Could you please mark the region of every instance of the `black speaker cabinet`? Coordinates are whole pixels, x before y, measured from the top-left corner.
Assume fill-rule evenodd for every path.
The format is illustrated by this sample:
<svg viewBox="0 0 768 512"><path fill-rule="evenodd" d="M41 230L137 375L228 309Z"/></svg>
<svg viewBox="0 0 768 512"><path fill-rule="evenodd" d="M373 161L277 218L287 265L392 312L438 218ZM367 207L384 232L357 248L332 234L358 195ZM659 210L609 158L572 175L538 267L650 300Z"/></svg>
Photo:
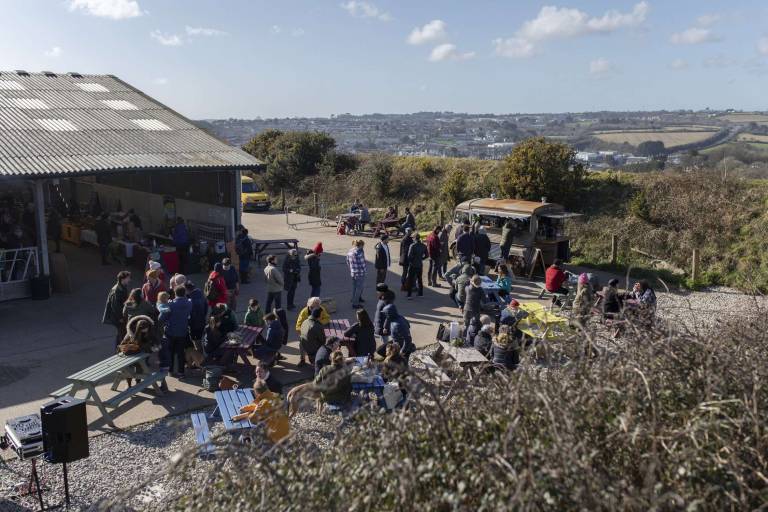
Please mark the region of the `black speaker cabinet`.
<svg viewBox="0 0 768 512"><path fill-rule="evenodd" d="M40 414L42 422L43 448L47 462L54 463L66 463L89 457L89 444L85 400L65 396L41 406Z"/></svg>

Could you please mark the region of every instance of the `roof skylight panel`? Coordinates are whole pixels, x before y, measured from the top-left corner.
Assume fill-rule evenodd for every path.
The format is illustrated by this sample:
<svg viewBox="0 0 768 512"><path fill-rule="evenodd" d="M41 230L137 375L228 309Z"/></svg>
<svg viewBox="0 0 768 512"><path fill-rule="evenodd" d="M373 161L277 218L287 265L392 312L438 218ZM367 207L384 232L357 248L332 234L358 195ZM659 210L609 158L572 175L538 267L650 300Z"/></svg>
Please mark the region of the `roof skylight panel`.
<svg viewBox="0 0 768 512"><path fill-rule="evenodd" d="M43 128L49 131L59 132L66 131L76 131L78 130L77 126L70 121L65 119L35 119L36 122Z"/></svg>
<svg viewBox="0 0 768 512"><path fill-rule="evenodd" d="M0 90L25 90L23 85L17 81L11 80L0 80Z"/></svg>
<svg viewBox="0 0 768 512"><path fill-rule="evenodd" d="M49 109L49 106L43 101L39 99L33 98L9 98L9 100L15 107L23 109Z"/></svg>

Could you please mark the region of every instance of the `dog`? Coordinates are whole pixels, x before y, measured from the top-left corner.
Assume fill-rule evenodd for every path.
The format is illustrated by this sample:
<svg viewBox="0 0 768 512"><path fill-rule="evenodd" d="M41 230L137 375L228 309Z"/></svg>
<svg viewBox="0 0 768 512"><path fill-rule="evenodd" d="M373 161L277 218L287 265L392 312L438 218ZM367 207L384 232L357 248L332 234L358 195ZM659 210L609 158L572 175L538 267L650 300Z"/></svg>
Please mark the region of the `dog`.
<svg viewBox="0 0 768 512"><path fill-rule="evenodd" d="M313 382L309 382L295 387L288 391L286 398L289 405L288 416L293 417L298 411L302 400L315 400L316 411L319 413L322 409L321 394Z"/></svg>
<svg viewBox="0 0 768 512"><path fill-rule="evenodd" d="M203 362L205 358L201 351L193 347L189 347L185 349L185 360L187 367L201 369Z"/></svg>

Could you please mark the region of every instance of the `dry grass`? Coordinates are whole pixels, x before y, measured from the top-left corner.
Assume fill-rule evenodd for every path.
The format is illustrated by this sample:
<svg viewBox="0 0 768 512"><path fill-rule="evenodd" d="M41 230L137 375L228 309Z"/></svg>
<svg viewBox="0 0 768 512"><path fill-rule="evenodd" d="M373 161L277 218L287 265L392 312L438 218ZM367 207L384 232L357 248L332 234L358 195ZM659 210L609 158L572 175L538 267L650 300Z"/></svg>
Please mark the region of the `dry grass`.
<svg viewBox="0 0 768 512"><path fill-rule="evenodd" d="M737 113L735 114L729 114L721 117L720 119L736 123L749 123L751 122L768 124L768 115L763 114L741 113Z"/></svg>
<svg viewBox="0 0 768 512"><path fill-rule="evenodd" d="M768 135L761 135L746 133L740 133L737 138L738 141L751 142L768 143Z"/></svg>
<svg viewBox="0 0 768 512"><path fill-rule="evenodd" d="M678 132L660 130L662 131L626 131L595 133L594 137L606 142L620 144L626 142L634 146L649 141L662 141L667 148L699 142L713 136L717 131L676 131Z"/></svg>

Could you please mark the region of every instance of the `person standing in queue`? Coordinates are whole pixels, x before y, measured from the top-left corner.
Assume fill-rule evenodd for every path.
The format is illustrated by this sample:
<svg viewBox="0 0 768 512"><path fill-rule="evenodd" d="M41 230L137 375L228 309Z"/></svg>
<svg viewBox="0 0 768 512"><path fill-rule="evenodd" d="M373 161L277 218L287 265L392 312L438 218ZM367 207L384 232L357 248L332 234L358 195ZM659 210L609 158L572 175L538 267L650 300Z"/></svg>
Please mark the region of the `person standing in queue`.
<svg viewBox="0 0 768 512"><path fill-rule="evenodd" d="M107 298L103 314L102 323L112 325L116 328L115 347L117 347L125 336L125 325L123 313L124 306L129 296L129 288L131 277L130 271L122 271L117 274L117 279L115 284L111 289Z"/></svg>
<svg viewBox="0 0 768 512"><path fill-rule="evenodd" d="M405 228L405 235L400 243L400 253L399 264L402 268L401 285L401 291L405 291L406 287L408 264L408 254L410 246L413 242L412 235L411 236L412 230L409 228Z"/></svg>
<svg viewBox="0 0 768 512"><path fill-rule="evenodd" d="M296 309L294 301L296 290L301 277L301 266L297 249L290 249L283 263L282 267L284 279L284 288L287 293L287 309L292 310Z"/></svg>
<svg viewBox="0 0 768 512"><path fill-rule="evenodd" d="M385 233L381 235L379 243L376 244L375 249L375 261L374 265L376 270L376 284L383 283L385 282L388 269L391 263L390 249L388 245L389 236Z"/></svg>
<svg viewBox="0 0 768 512"><path fill-rule="evenodd" d="M437 225L427 237L426 241L427 253L429 258L428 277L428 285L432 287L441 287L437 282L438 274L441 274L440 268L441 264L442 245L440 239L442 228Z"/></svg>

